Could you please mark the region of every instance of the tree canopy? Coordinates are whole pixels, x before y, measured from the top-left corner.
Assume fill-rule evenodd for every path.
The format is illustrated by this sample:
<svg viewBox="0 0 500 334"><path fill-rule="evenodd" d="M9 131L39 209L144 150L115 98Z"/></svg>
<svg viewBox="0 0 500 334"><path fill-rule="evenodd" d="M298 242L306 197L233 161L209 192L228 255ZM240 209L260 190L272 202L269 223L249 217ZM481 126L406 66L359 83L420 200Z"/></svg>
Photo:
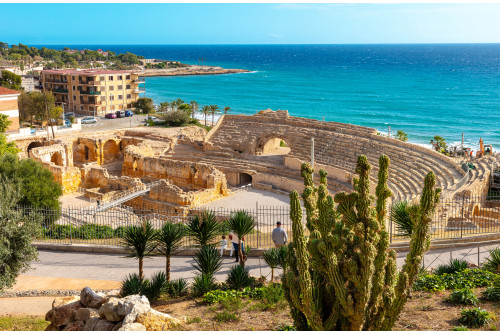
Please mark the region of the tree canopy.
<svg viewBox="0 0 500 334"><path fill-rule="evenodd" d="M17 75L14 73L6 70L2 70L1 72L0 81L0 86L11 89L19 91L22 91L23 89L21 85L21 76Z"/></svg>

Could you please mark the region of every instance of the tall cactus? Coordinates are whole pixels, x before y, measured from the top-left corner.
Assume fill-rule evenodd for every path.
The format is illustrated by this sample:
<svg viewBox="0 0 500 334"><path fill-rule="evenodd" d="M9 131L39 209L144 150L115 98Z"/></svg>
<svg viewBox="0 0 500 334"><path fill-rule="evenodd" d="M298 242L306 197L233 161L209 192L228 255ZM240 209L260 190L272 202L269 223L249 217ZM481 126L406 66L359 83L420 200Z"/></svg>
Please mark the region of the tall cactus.
<svg viewBox="0 0 500 334"><path fill-rule="evenodd" d="M306 228L310 231L307 238L302 221L302 211L298 193L294 191L290 193L293 241L289 246L287 269L281 279L297 330L390 330L399 316L421 265L423 254L429 247L429 224L439 198L440 189L435 189L435 176L431 171L426 176L420 203L410 208L410 214L416 226L410 242L410 249L405 264L398 274L396 264L396 252L389 249L389 236L385 224L387 200L392 194L387 185L389 158L384 155L380 157L376 198L370 194L369 176L371 168L365 155L358 156L356 172L360 177L353 180L353 193L339 193L332 199L327 190L327 173L323 170L319 171L320 178L318 187L314 185L312 177L313 169L304 163L301 170L305 186L302 196L306 213Z"/></svg>

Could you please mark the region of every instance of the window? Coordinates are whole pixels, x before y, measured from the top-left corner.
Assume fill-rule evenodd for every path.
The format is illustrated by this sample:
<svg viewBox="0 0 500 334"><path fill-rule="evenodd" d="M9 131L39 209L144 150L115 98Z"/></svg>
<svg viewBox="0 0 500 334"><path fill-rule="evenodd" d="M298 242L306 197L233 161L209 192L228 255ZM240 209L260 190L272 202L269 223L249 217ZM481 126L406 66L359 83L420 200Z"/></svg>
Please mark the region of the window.
<svg viewBox="0 0 500 334"><path fill-rule="evenodd" d="M122 85L118 85L117 90L122 90L123 88L123 86Z"/></svg>
<svg viewBox="0 0 500 334"><path fill-rule="evenodd" d="M73 91L77 90L76 89L76 86L73 86Z"/></svg>
<svg viewBox="0 0 500 334"><path fill-rule="evenodd" d="M114 96L112 95L110 95L109 98L110 101L114 101Z"/></svg>
<svg viewBox="0 0 500 334"><path fill-rule="evenodd" d="M131 99L131 94L128 94L126 95L127 99Z"/></svg>
<svg viewBox="0 0 500 334"><path fill-rule="evenodd" d="M84 105L80 106L80 110L83 111L84 110L84 106L82 106Z"/></svg>
<svg viewBox="0 0 500 334"><path fill-rule="evenodd" d="M100 89L101 92L105 91L106 87L105 86L101 86Z"/></svg>
<svg viewBox="0 0 500 334"><path fill-rule="evenodd" d="M105 80L105 76L100 76L100 81L104 81Z"/></svg>
<svg viewBox="0 0 500 334"><path fill-rule="evenodd" d="M123 99L123 95L118 95L118 100L122 100Z"/></svg>
<svg viewBox="0 0 500 334"><path fill-rule="evenodd" d="M75 80L75 76L72 76L72 80Z"/></svg>
<svg viewBox="0 0 500 334"><path fill-rule="evenodd" d="M73 95L73 100L76 101L76 97L77 96Z"/></svg>
<svg viewBox="0 0 500 334"><path fill-rule="evenodd" d="M110 110L113 111L115 110L115 106L110 106Z"/></svg>
<svg viewBox="0 0 500 334"><path fill-rule="evenodd" d="M131 89L131 85L129 83L127 86L126 84L126 89Z"/></svg>
<svg viewBox="0 0 500 334"><path fill-rule="evenodd" d="M121 75L117 77L117 80L123 80L123 77Z"/></svg>
<svg viewBox="0 0 500 334"><path fill-rule="evenodd" d="M130 75L126 75L126 80L130 80Z"/></svg>
<svg viewBox="0 0 500 334"><path fill-rule="evenodd" d="M112 91L114 90L114 86L109 86L109 90Z"/></svg>
<svg viewBox="0 0 500 334"><path fill-rule="evenodd" d="M111 81L113 81L113 76L108 76L108 80Z"/></svg>

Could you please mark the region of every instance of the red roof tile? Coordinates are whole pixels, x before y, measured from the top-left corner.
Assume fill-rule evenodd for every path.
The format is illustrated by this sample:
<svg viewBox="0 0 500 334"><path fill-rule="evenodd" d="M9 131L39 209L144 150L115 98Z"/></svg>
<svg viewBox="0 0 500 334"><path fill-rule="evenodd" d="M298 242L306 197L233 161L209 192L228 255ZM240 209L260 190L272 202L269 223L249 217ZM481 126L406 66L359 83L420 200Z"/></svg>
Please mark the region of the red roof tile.
<svg viewBox="0 0 500 334"><path fill-rule="evenodd" d="M10 89L4 87L0 87L0 95L5 95L20 94L20 92Z"/></svg>
<svg viewBox="0 0 500 334"><path fill-rule="evenodd" d="M110 74L129 73L137 73L140 71L134 70L112 70L86 69L82 70L70 69L63 69L61 70L42 70L41 72L49 74L70 74L91 75Z"/></svg>

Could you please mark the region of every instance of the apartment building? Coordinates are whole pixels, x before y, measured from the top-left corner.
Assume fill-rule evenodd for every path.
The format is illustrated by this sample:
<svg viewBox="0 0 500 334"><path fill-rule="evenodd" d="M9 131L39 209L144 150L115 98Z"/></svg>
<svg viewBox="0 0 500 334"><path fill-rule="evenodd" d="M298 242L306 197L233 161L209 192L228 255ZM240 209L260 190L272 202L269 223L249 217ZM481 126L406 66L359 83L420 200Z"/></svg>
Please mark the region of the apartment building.
<svg viewBox="0 0 500 334"><path fill-rule="evenodd" d="M138 72L134 71L91 70L81 69L65 69L61 70L44 70L40 72L40 82L42 89L52 91L56 99L56 103L62 105L65 111L71 111L77 114L90 115L104 115L108 113L132 108L132 103L136 102L141 93L145 93L144 85L139 86L145 82L139 78Z"/></svg>
<svg viewBox="0 0 500 334"><path fill-rule="evenodd" d="M20 94L18 91L13 90L2 87L0 87L0 113L8 116L8 120L12 122L7 131L8 133L14 132L18 132L20 127L19 123L19 119L18 98Z"/></svg>

